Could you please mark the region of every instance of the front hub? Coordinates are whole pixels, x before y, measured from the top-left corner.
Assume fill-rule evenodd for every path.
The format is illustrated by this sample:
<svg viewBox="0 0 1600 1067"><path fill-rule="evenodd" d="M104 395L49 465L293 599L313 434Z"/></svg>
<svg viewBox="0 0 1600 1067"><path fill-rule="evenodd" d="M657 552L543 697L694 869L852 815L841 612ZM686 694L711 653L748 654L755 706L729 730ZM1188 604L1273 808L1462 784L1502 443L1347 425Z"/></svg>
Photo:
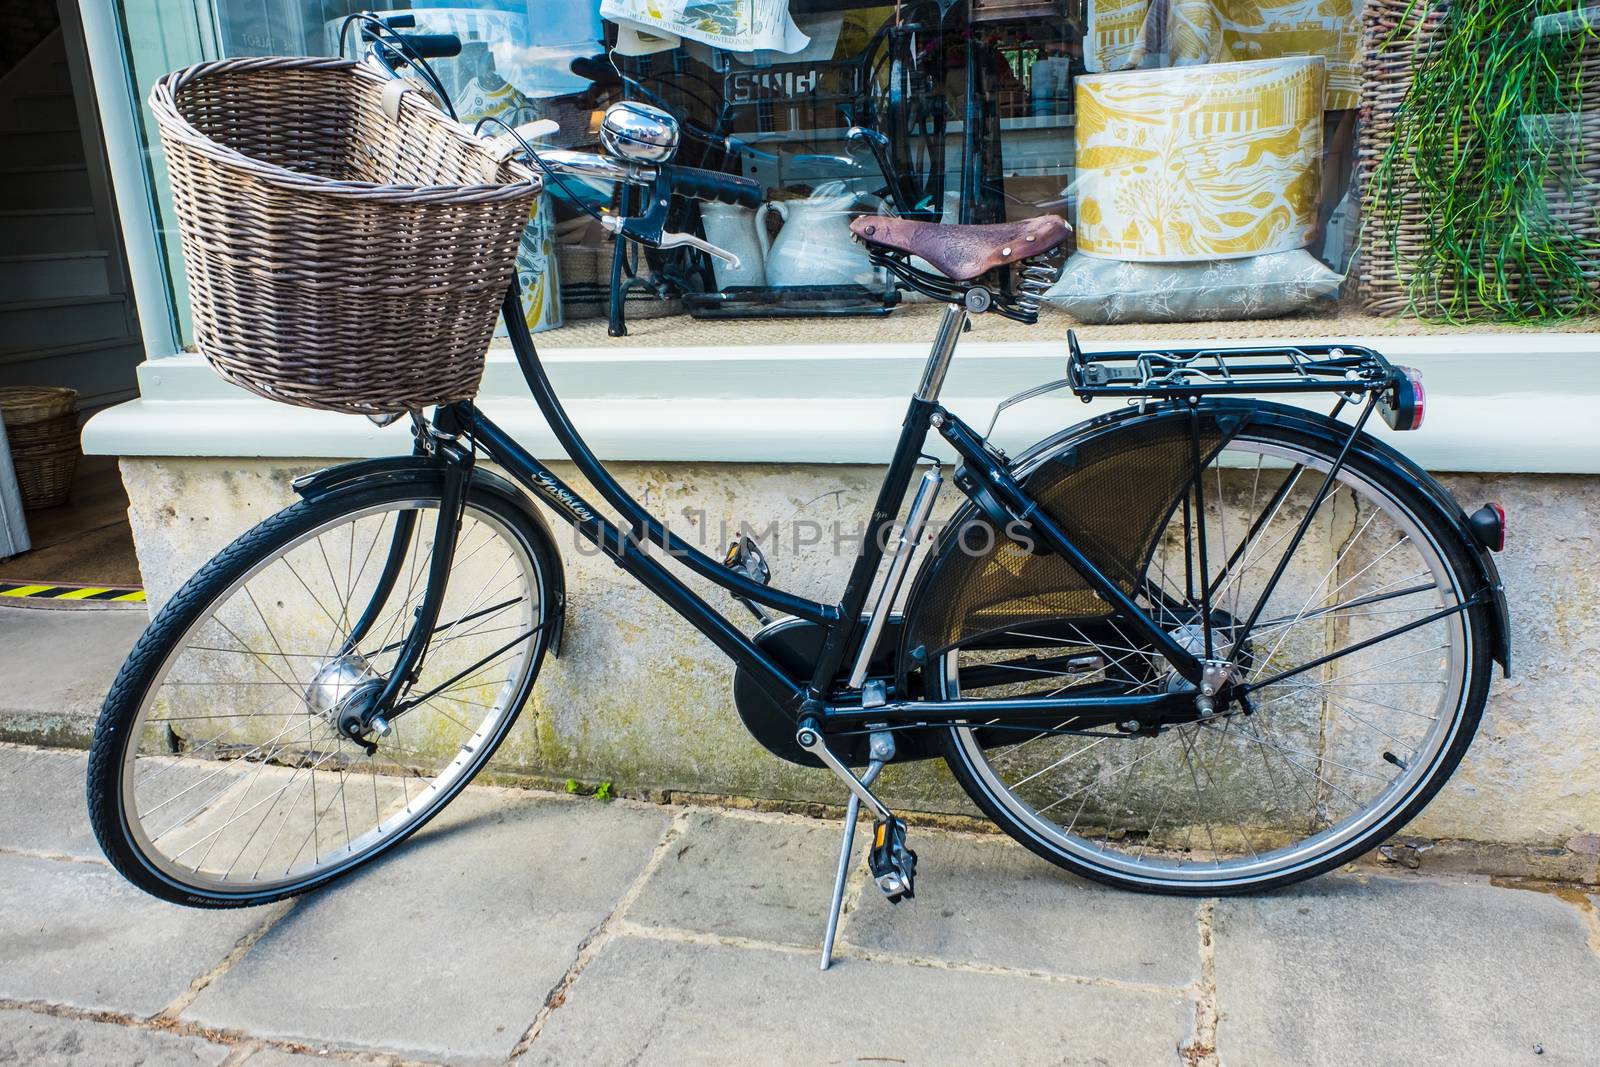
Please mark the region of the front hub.
<svg viewBox="0 0 1600 1067"><path fill-rule="evenodd" d="M331 659L318 668L305 692L305 700L311 711L328 721L340 735L364 744L362 737L383 719L374 713L376 704L384 688L385 679L372 670L365 658L358 654L353 653ZM388 732L380 727L378 733Z"/></svg>

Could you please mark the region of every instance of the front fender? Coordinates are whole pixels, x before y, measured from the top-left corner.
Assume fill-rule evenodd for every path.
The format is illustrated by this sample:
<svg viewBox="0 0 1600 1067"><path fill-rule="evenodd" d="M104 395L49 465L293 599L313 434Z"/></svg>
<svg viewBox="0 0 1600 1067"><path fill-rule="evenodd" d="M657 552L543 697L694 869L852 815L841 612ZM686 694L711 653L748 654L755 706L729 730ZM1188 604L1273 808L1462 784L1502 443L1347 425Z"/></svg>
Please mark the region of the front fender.
<svg viewBox="0 0 1600 1067"><path fill-rule="evenodd" d="M443 479L446 463L438 457L425 455L401 455L360 460L327 468L296 478L291 484L296 493L308 500L324 497L359 484L371 485L375 482L429 482ZM543 541L550 564L550 579L555 609L552 621L552 632L548 647L551 654L560 657L564 630L566 598L564 571L557 543L548 520L510 480L481 466L474 466L471 478L473 489L494 495L513 507L525 519L526 533Z"/></svg>

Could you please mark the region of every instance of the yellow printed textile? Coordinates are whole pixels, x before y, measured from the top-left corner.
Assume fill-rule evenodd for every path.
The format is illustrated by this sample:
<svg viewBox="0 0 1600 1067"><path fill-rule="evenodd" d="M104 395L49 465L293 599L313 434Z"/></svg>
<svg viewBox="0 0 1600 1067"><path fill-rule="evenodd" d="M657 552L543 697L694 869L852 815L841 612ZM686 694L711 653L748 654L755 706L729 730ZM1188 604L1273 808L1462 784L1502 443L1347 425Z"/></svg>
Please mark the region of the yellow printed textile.
<svg viewBox="0 0 1600 1067"><path fill-rule="evenodd" d="M1355 108L1359 98L1361 29L1358 0L1167 0L1163 42L1158 54L1152 54L1149 33L1150 0L1088 0L1085 66L1090 72L1107 72L1153 65L1171 66L1228 61L1250 61L1295 56L1322 56L1326 62L1327 86L1325 109L1336 110Z"/></svg>
<svg viewBox="0 0 1600 1067"><path fill-rule="evenodd" d="M550 197L547 191L534 200L527 225L522 234L516 264L525 322L531 333L558 328L564 324L556 272L558 267L554 252L554 223ZM485 118L498 117L513 123L527 121L538 112L538 105L499 76L493 67L493 54L484 51L480 60L487 65L454 94L460 119L470 127ZM504 336L505 324L501 321L496 328L497 335ZM491 126L489 133L500 132Z"/></svg>
<svg viewBox="0 0 1600 1067"><path fill-rule="evenodd" d="M525 322L531 333L558 328L565 324L560 302L557 270L559 265L555 253L555 227L550 195L544 192L534 201L528 225L522 234L516 268L521 290L521 300ZM504 323L497 325L497 333L504 330Z"/></svg>
<svg viewBox="0 0 1600 1067"><path fill-rule="evenodd" d="M1077 251L1092 256L1149 263L1236 258L1302 248L1315 237L1319 196L1324 66L1321 57L1292 58L1084 76L1076 81L1076 152L1078 200Z"/></svg>
<svg viewBox="0 0 1600 1067"><path fill-rule="evenodd" d="M1092 72L1106 72L1124 69L1135 64L1136 57L1144 55L1144 27L1150 0L1088 0L1087 11L1088 32L1084 44L1085 67Z"/></svg>
<svg viewBox="0 0 1600 1067"><path fill-rule="evenodd" d="M1221 28L1224 56L1216 57L1244 61L1302 55L1322 56L1325 60L1327 81L1325 109L1337 110L1356 108L1359 96L1361 28L1357 0L1214 0Z"/></svg>

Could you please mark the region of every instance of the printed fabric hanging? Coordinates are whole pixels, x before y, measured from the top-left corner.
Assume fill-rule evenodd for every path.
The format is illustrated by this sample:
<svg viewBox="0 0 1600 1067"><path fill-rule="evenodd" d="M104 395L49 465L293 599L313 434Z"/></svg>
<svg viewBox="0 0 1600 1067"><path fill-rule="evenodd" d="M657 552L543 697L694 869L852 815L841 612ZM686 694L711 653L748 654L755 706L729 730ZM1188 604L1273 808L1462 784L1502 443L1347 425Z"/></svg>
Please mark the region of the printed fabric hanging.
<svg viewBox="0 0 1600 1067"><path fill-rule="evenodd" d="M788 0L602 0L600 7L602 17L619 25L619 35L616 50L623 55L641 55L675 48L685 38L728 51L747 52L766 49L790 55L805 48L811 41L790 16Z"/></svg>

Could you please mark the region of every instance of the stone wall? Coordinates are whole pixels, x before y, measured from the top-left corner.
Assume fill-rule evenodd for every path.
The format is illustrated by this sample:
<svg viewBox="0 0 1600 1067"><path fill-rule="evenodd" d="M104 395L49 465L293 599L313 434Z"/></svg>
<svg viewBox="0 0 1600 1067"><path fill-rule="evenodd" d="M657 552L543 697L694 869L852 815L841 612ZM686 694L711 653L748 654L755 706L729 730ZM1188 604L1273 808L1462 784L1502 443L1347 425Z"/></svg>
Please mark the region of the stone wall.
<svg viewBox="0 0 1600 1067"><path fill-rule="evenodd" d="M1600 840L1600 733L1590 727L1600 707L1600 628L1594 624L1600 584L1594 533L1600 526L1600 477L1457 475L1442 479L1469 509L1488 498L1504 503L1510 516L1509 546L1499 559L1512 607L1513 677L1494 679L1489 707L1473 748L1452 781L1407 834L1441 843L1433 858L1466 855L1474 868L1595 879ZM843 789L823 773L794 767L767 754L746 734L730 698L731 667L711 644L604 558L580 549L565 525L555 521L565 565L569 598L564 656L547 661L532 702L496 761L501 773L538 780L612 781L620 792L717 794L763 801L838 803ZM713 550L738 523L800 520L769 555L776 585L822 600L836 597L855 547L848 537L869 511L882 471L873 467L622 463L613 468L620 481L684 536ZM324 464L313 460L123 459L141 568L157 608L196 567L244 529L291 501L290 478ZM893 767L883 780L887 797L922 811L960 813L973 810L942 764ZM711 602L754 630L755 621L718 589L698 580L691 582ZM554 472L585 491L569 464L554 464Z"/></svg>

